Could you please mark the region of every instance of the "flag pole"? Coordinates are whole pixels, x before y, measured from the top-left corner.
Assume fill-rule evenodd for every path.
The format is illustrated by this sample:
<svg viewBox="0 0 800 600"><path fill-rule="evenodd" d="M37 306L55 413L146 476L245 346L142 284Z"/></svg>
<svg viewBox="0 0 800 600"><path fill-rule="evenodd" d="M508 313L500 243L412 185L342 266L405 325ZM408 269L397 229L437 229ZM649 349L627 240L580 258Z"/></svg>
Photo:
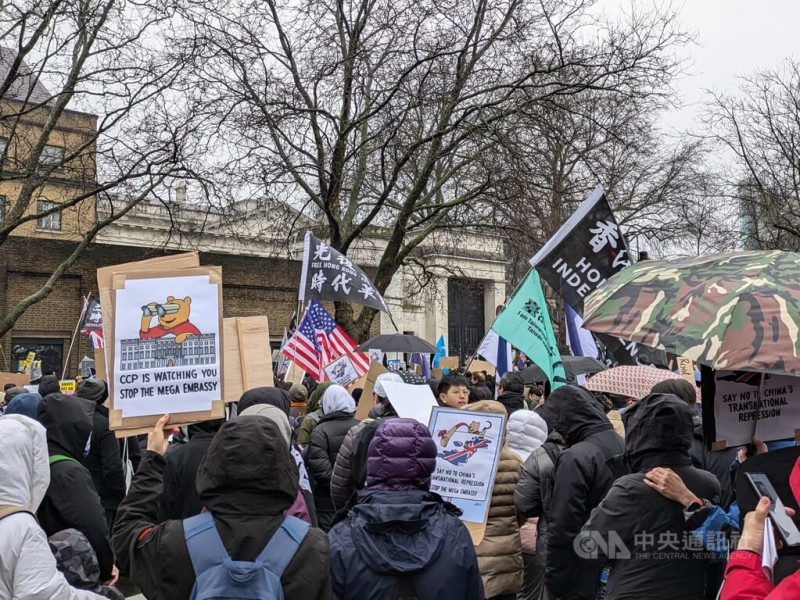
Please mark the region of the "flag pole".
<svg viewBox="0 0 800 600"><path fill-rule="evenodd" d="M84 300L84 304L74 332L71 341L66 358L63 365L62 369L61 380L65 379L65 375L75 340L79 330L83 322L85 313L88 308L88 296L83 298Z"/></svg>

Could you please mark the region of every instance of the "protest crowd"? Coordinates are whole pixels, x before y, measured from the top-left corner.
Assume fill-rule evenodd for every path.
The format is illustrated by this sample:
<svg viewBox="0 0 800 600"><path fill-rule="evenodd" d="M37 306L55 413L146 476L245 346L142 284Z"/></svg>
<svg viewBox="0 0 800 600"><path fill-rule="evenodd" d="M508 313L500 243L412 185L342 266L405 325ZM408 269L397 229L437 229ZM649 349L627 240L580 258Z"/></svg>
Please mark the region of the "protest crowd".
<svg viewBox="0 0 800 600"><path fill-rule="evenodd" d="M473 357L465 363L413 335L377 336L384 356L368 356L366 346L329 350L346 337L315 297L281 353L294 365L275 364L274 385L247 386L213 418L182 420L180 414L146 415L148 433L127 434L119 425L120 377L91 374L67 394L54 373L23 386L5 385L0 420L0 600L125 599L123 591L149 599L426 600L780 600L800 598L800 536L796 523L800 491L800 454L792 418L768 420L797 404L792 383L773 385L796 376L788 354L769 353L767 334L737 355L734 341L700 323L708 338L680 331L689 343L668 343L669 328L689 325L687 306L715 295L730 308L723 281L710 293L690 260L686 277L675 263L624 263L613 238L596 239L615 222L603 195L594 194L581 214L589 221L585 242L558 246L587 249L599 265L616 267L582 308L585 327L604 334L604 362L577 351L579 340L568 333L573 356L560 356L537 272L553 284L552 257L542 257L505 305ZM675 302L655 341L640 333L635 339L663 351L655 366L631 362L632 331L617 328L645 324L666 296L653 293L654 283L701 286L698 295ZM182 309L171 295L167 305L145 305L140 339L169 334L169 319L149 330L149 320ZM798 336L793 314L768 315L769 306L751 303L732 329L748 332L746 317L785 325ZM733 276L782 258L782 254L723 256L724 265L744 260ZM765 402L734 402L733 386L755 385ZM344 356L357 373L349 383L335 382L345 371L322 370ZM631 284L645 276L644 294L654 295L644 309L631 300ZM316 353L317 364L301 363L300 339ZM191 340L200 330L186 319L176 337ZM430 350L394 351L388 343L415 344ZM214 394L216 384L184 388ZM393 351L409 360L389 362L386 355ZM691 358L663 352L669 344ZM726 350L725 365L710 352ZM668 269L663 279L652 275L657 268Z"/></svg>

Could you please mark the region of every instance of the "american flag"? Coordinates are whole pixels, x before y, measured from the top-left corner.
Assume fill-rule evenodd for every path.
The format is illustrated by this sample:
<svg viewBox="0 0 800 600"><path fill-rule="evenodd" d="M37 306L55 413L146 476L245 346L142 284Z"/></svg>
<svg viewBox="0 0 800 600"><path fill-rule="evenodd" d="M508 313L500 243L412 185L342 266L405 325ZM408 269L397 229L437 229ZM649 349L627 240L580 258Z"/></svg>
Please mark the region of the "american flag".
<svg viewBox="0 0 800 600"><path fill-rule="evenodd" d="M318 381L324 381L326 377L323 368L335 359L347 353L350 358L360 378L369 370L369 358L362 353L353 353L356 345L318 301L312 300L295 332L281 351L283 355L292 361Z"/></svg>

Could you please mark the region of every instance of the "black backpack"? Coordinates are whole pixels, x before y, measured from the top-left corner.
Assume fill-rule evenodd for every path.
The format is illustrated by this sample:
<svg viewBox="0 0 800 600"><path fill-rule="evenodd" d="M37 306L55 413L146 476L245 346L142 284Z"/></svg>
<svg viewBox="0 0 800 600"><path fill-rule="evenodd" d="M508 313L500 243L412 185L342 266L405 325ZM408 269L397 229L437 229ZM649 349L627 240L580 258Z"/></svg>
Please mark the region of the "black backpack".
<svg viewBox="0 0 800 600"><path fill-rule="evenodd" d="M355 490L359 490L363 489L366 479L366 471L369 445L375 434L379 425L389 417L382 417L374 420L366 424L359 433L355 441L351 450L350 461L350 478Z"/></svg>

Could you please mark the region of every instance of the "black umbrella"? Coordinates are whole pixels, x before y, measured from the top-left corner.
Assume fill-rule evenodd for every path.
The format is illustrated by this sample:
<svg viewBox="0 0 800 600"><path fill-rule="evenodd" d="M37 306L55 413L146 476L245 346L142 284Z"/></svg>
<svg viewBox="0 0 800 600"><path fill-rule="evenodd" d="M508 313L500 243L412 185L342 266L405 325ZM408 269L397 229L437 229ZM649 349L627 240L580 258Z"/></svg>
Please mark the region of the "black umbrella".
<svg viewBox="0 0 800 600"><path fill-rule="evenodd" d="M414 335L398 334L387 334L379 335L362 344L356 348L355 352L366 352L369 350L380 350L384 352L413 353L435 354L439 351L434 346L423 339Z"/></svg>
<svg viewBox="0 0 800 600"><path fill-rule="evenodd" d="M594 358L566 355L561 358L568 380L574 382L578 375L591 374L606 370L607 367L600 361ZM532 384L546 381L547 377L543 371L535 364L521 371L525 384Z"/></svg>

